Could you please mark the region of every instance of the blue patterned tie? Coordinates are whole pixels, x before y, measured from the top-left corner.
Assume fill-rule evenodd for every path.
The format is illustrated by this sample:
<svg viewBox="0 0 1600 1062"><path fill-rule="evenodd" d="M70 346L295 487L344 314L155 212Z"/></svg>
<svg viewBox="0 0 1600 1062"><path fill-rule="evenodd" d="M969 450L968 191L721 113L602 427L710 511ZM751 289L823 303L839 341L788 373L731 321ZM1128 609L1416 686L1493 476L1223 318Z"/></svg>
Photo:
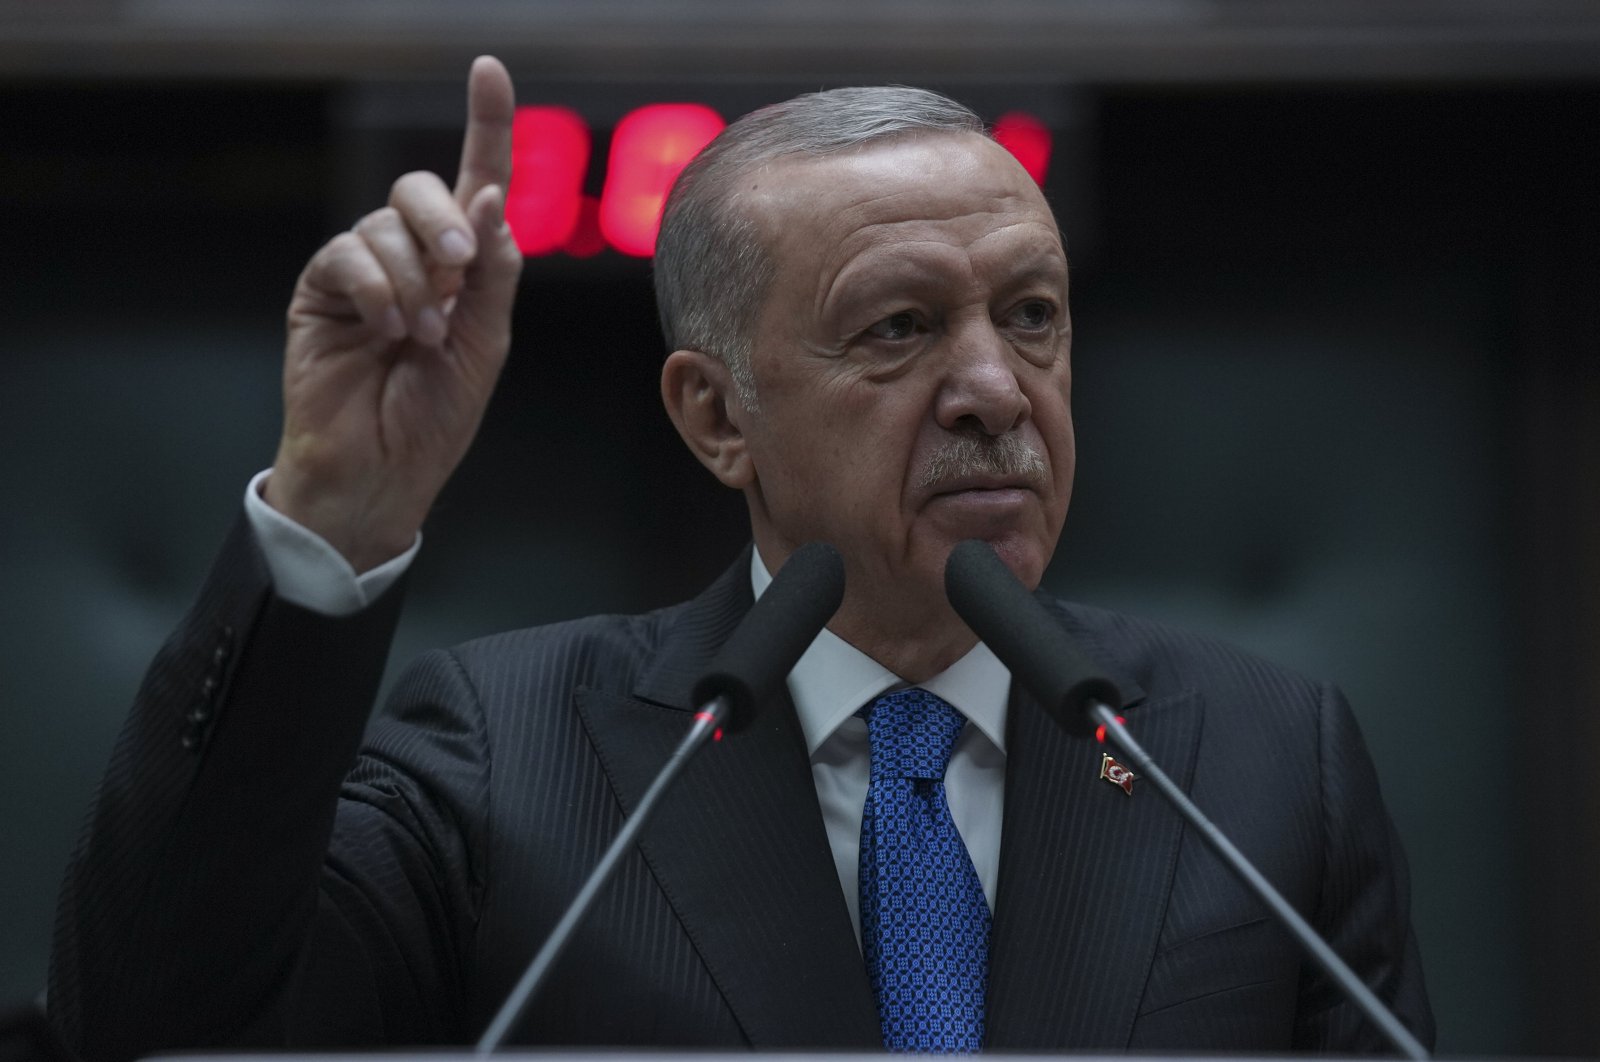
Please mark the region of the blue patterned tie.
<svg viewBox="0 0 1600 1062"><path fill-rule="evenodd" d="M871 753L870 783L864 810L860 853L861 929L867 968L877 999L884 1044L889 1050L943 1052L977 1051L982 1046L991 918L980 881L950 814L943 777L964 719L951 705L921 688L886 693L871 704L868 719Z"/></svg>

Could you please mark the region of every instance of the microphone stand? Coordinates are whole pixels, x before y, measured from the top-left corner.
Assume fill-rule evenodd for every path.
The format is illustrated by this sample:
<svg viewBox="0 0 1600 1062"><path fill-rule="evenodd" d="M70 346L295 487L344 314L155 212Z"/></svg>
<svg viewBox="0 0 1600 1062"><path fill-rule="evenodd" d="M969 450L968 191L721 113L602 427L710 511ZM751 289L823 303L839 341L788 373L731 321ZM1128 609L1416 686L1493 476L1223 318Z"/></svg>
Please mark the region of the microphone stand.
<svg viewBox="0 0 1600 1062"><path fill-rule="evenodd" d="M1118 721L1114 709L1121 696L1116 686L1076 649L1058 623L1010 571L986 542L970 539L955 546L946 565L946 591L951 604L968 625L1037 697L1056 723L1073 735L1086 736L1085 721L1099 724L1116 749L1163 794L1177 812L1290 932L1308 955L1404 1057L1417 1061L1429 1059L1428 1052L1272 885L1170 779Z"/></svg>
<svg viewBox="0 0 1600 1062"><path fill-rule="evenodd" d="M721 739L724 725L733 734L747 727L761 704L769 699L842 602L845 578L842 559L832 546L817 541L794 549L765 592L745 614L692 690L688 703L701 705L689 730L620 830L475 1046L475 1055L486 1056L498 1049L549 974L577 928L652 815L659 800L706 741Z"/></svg>
<svg viewBox="0 0 1600 1062"><path fill-rule="evenodd" d="M708 740L720 740L721 728L729 710L729 699L721 694L707 703L694 717L693 724L592 871L581 888L477 1043L473 1053L481 1057L493 1053L515 1025L559 958L578 927L651 816L661 796Z"/></svg>
<svg viewBox="0 0 1600 1062"><path fill-rule="evenodd" d="M1180 789L1126 730L1111 707L1099 700L1089 700L1087 711L1091 720L1103 727L1108 740L1127 758L1140 778L1151 781L1205 842L1256 895L1271 908L1280 924L1288 928L1311 959L1328 975L1403 1056L1421 1062L1430 1057L1426 1049L1358 977L1282 895Z"/></svg>

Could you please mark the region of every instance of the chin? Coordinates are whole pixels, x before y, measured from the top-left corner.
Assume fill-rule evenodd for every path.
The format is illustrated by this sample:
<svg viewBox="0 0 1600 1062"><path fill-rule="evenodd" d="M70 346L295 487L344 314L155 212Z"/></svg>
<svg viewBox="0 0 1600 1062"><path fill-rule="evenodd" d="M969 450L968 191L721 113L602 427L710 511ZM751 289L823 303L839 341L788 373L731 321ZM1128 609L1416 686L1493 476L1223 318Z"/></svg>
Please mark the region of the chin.
<svg viewBox="0 0 1600 1062"><path fill-rule="evenodd" d="M987 543L996 553L1016 578L1031 591L1038 588L1050 559L1052 550L1044 548L1036 537L1016 532L1007 532L998 534L978 534L967 536ZM948 542L943 550L943 556L946 561L950 552L961 539Z"/></svg>
<svg viewBox="0 0 1600 1062"><path fill-rule="evenodd" d="M1030 540L1003 540L990 543L1018 580L1031 591L1038 588L1050 559L1050 552L1040 548L1037 542Z"/></svg>

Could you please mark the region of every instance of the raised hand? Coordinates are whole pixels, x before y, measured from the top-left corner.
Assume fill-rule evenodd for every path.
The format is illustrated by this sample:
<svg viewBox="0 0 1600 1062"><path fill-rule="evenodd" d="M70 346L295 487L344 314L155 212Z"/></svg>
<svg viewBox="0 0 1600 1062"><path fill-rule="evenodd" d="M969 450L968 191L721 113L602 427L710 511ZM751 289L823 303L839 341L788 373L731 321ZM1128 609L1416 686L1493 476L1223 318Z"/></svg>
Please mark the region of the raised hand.
<svg viewBox="0 0 1600 1062"><path fill-rule="evenodd" d="M514 97L510 76L496 59L481 56L469 74L469 111L459 172L453 190L433 173L411 172L395 181L388 202L324 245L302 271L289 307L284 377L285 427L264 497L270 505L329 541L360 573L408 549L430 507L475 435L510 344L510 315L523 260L504 221L504 192L509 180Z"/></svg>

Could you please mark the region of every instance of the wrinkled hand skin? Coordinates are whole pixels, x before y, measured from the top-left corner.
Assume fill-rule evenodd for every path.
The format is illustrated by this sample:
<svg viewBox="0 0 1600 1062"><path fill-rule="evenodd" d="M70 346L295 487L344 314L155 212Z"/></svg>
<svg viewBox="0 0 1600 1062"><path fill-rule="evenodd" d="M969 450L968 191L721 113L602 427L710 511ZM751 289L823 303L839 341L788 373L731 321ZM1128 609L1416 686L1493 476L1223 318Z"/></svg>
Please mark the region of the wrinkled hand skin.
<svg viewBox="0 0 1600 1062"><path fill-rule="evenodd" d="M412 172L395 181L388 202L318 249L299 278L287 314L283 435L263 496L269 505L326 539L361 573L409 549L438 492L468 450L510 347L510 317L523 259L504 220L504 195L510 176L514 94L510 76L498 59L480 57L469 74L469 110L459 172L453 189L432 172Z"/></svg>

